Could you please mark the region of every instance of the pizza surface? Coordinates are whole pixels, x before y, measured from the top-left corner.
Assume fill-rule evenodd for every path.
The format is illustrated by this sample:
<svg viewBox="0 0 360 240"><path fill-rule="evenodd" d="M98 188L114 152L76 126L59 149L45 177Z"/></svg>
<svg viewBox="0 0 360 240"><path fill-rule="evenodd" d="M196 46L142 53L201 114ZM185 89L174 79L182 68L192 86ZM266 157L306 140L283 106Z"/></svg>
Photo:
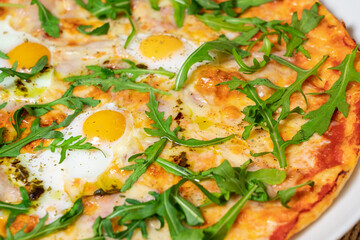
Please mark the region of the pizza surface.
<svg viewBox="0 0 360 240"><path fill-rule="evenodd" d="M357 163L360 140L360 64L357 47L344 26L322 4L312 0L252 1L222 2L202 1L183 4L176 1L83 1L77 0L47 1L0 1L0 239L273 239L288 239L313 222L331 205L350 176Z"/></svg>

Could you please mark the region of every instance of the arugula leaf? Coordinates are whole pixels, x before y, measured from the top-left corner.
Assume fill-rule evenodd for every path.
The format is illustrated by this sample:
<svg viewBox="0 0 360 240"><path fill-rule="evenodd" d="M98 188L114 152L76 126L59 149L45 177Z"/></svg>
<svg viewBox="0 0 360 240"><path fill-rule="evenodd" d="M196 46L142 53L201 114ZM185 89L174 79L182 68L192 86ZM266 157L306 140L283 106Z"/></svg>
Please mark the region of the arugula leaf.
<svg viewBox="0 0 360 240"><path fill-rule="evenodd" d="M156 10L157 12L158 10L159 12L160 8L158 4L158 0L150 0L150 2L152 9Z"/></svg>
<svg viewBox="0 0 360 240"><path fill-rule="evenodd" d="M20 78L21 79L25 79L25 80L29 79L37 74L44 69L48 61L48 57L45 55L46 56L42 56L37 62L36 65L32 68L30 73L26 73L18 72L16 70L17 66L17 62L15 62L11 68L7 68L3 67L0 68L0 71L3 71L0 74L0 83L7 77L12 76L16 76Z"/></svg>
<svg viewBox="0 0 360 240"><path fill-rule="evenodd" d="M129 35L126 40L125 44L124 45L125 50L127 47L130 43L130 42L135 35L136 33L136 29L134 24L131 18L131 16L130 12L125 12L125 16L126 16L130 24L132 29Z"/></svg>
<svg viewBox="0 0 360 240"><path fill-rule="evenodd" d="M188 6L188 2L185 1L187 0L171 0L174 10L174 16L175 22L178 28L180 28L184 25L183 24L185 17L185 11Z"/></svg>
<svg viewBox="0 0 360 240"><path fill-rule="evenodd" d="M207 10L216 10L220 9L219 3L218 5L215 1L209 0L195 0L197 3L198 4L203 8Z"/></svg>
<svg viewBox="0 0 360 240"><path fill-rule="evenodd" d="M126 167L121 169L126 170L136 170L129 177L125 182L121 189L122 193L123 192L131 188L132 186L138 179L146 170L157 158L161 153L167 141L166 139L161 139L146 149L144 153L140 155L145 155L146 159L133 165ZM134 156L135 156L135 158L139 156L139 154L136 154L130 158L129 161L134 160Z"/></svg>
<svg viewBox="0 0 360 240"><path fill-rule="evenodd" d="M209 227L204 230L205 236L204 240L205 239L220 240L224 239L237 217L242 208L245 204L251 197L258 185L254 185L238 202L234 204L230 210L215 224Z"/></svg>
<svg viewBox="0 0 360 240"><path fill-rule="evenodd" d="M171 193L175 204L177 204L181 209L185 216L186 222L189 226L193 226L202 225L205 221L203 217L202 216L200 209L193 204L189 202L182 197L180 196L179 192L180 184L176 184L175 186L171 188Z"/></svg>
<svg viewBox="0 0 360 240"><path fill-rule="evenodd" d="M167 172L190 180L193 179L202 179L203 177L200 173L196 173L184 167L182 167L174 163L158 157L155 162Z"/></svg>
<svg viewBox="0 0 360 240"><path fill-rule="evenodd" d="M42 218L41 218L38 223L32 231L28 232L24 232L24 229L21 230L14 235L13 235L9 229L7 229L7 239L12 240L25 240L38 239L46 236L52 233L65 228L75 221L80 214L82 213L84 208L82 204L82 200L78 199L74 204L72 208L61 217L49 224L45 225L45 223L48 217L48 213Z"/></svg>
<svg viewBox="0 0 360 240"><path fill-rule="evenodd" d="M155 122L150 125L156 129L145 128L145 132L152 136L155 136L169 139L170 141L178 143L178 144L190 147L202 147L220 144L233 138L236 135L231 135L227 137L221 138L215 138L211 140L206 141L194 139L193 138L185 140L183 136L181 139L177 137L177 134L180 129L179 125L175 130L171 131L170 127L172 123L172 116L169 116L164 122L163 118L165 113L158 111L158 107L159 103L156 101L155 94L150 90L150 96L149 101L147 105L150 111L145 114Z"/></svg>
<svg viewBox="0 0 360 240"><path fill-rule="evenodd" d="M0 50L0 58L8 60L6 59L10 59L9 56Z"/></svg>
<svg viewBox="0 0 360 240"><path fill-rule="evenodd" d="M236 7L242 8L241 9L241 11L244 12L246 10L251 7L258 6L259 6L265 3L275 1L273 0L236 0L235 3Z"/></svg>
<svg viewBox="0 0 360 240"><path fill-rule="evenodd" d="M60 123L58 125L55 121L52 125L45 127L40 127L39 122L40 124L40 118L36 118L33 122L31 126L31 131L29 135L15 142L12 142L9 144L2 145L0 148L0 157L15 157L19 155L22 147L35 140L40 139L48 139L59 138L64 135L60 132L55 130L55 129L67 126L81 111L80 109L76 109L74 113L70 115Z"/></svg>
<svg viewBox="0 0 360 240"><path fill-rule="evenodd" d="M182 222L183 219L190 225L201 224L204 220L199 209L195 206L181 197L179 194L179 188L187 181L183 179L175 185L158 196L153 200L143 203L133 200L130 202L134 205L126 205L115 207L113 213L103 219L98 219L95 223L93 227L95 235L94 240L97 237L104 237L101 229L104 229L105 234L110 237L119 237L118 233L113 232L110 220L116 216L123 216L118 223L123 226L125 222L129 222L129 227L139 221L149 219L155 216L159 219L164 218L168 225L170 234L172 239L191 239L195 240L202 239L223 239L226 235L241 209L254 192L257 186L255 185L223 216L219 222L205 229L193 229L185 227ZM105 226L109 224L109 227Z"/></svg>
<svg viewBox="0 0 360 240"><path fill-rule="evenodd" d="M330 89L319 94L328 94L329 98L327 102L321 106L316 110L310 112L304 116L305 119L309 119L309 121L305 123L292 139L293 141L297 141L301 142L306 141L315 133L322 135L328 128L330 124L333 114L337 108L346 118L348 115L348 111L349 105L346 101L346 91L348 84L352 81L360 82L360 73L355 70L353 66L357 51L357 46L351 53L347 55L343 61L337 66L330 69L341 71L341 75L339 79L334 83Z"/></svg>
<svg viewBox="0 0 360 240"><path fill-rule="evenodd" d="M293 93L298 91L304 95L301 88L304 81L311 76L316 75L319 68L326 60L328 56L324 56L314 67L309 70L305 70L298 67L277 56L270 55L271 58L284 65L289 67L297 72L297 77L295 82L288 87L284 88L278 88L272 96L265 100L262 100L258 95L255 88L253 87L253 83L245 82L237 79L219 84L220 85L228 84L231 90L235 89L245 94L250 99L255 102L255 105L246 107L243 111L245 115L245 120L251 124L245 127L242 138L247 139L253 127L258 126L269 132L273 145L273 151L271 152L279 161L279 165L283 168L287 166L285 152L286 147L292 144L300 143L300 139L294 140L284 141L281 137L278 127L280 121L286 118L290 114L294 113L303 114L303 110L299 108L290 109L290 97ZM281 112L279 117L275 120L273 116L274 112L281 106ZM261 156L270 152L264 152L262 153L253 154L253 156Z"/></svg>
<svg viewBox="0 0 360 240"><path fill-rule="evenodd" d="M79 139L83 136L78 136L74 137L71 137L67 139L61 138L54 139L52 143L48 146L44 147L42 143L33 150L35 151L48 149L52 150L50 151L54 153L56 148L60 148L61 150L60 156L61 155L59 163L60 164L65 160L66 156L66 152L71 149L73 150L78 149L87 150L91 150L91 149L100 151L105 155L99 148L94 147L91 143L87 142L84 141L86 141L86 137Z"/></svg>
<svg viewBox="0 0 360 240"><path fill-rule="evenodd" d="M155 216L162 222L161 227L163 227L163 222L162 218L157 214L157 210L160 205L159 194L153 192L148 193L153 196L155 200L151 200L143 203L133 199L126 199L124 205L114 207L113 212L104 218L98 217L94 223L93 227L94 237L90 239L104 239L103 228L105 234L110 237L121 239L127 236L132 236L133 232L136 228L142 228L143 237L146 237L146 229L141 222L145 222L144 220L149 217ZM118 223L127 226L127 228L125 231L114 233L112 226L111 219L116 217L122 217ZM129 225L124 222L128 222L131 221Z"/></svg>
<svg viewBox="0 0 360 240"><path fill-rule="evenodd" d="M38 0L32 0L31 3L31 5L35 4L38 6L39 14L39 18L41 22L41 26L47 34L48 34L53 37L58 38L59 36L60 31L59 26L59 19L52 15L50 11L43 6Z"/></svg>
<svg viewBox="0 0 360 240"><path fill-rule="evenodd" d="M74 86L96 86L100 88L101 90L105 92L109 90L109 88L113 86L112 92L116 92L124 90L134 90L145 93L153 91L161 94L168 95L168 93L158 89L154 88L151 86L145 83L138 83L130 80L127 76L123 75L118 78L112 77L105 78L107 79L95 78L81 79L76 81L73 85Z"/></svg>
<svg viewBox="0 0 360 240"><path fill-rule="evenodd" d="M319 16L318 13L318 6L320 5L317 1L312 7L310 10L306 9L303 10L301 20L299 21L297 14L297 12L294 13L292 17L292 21L291 26L297 30L305 34L309 32L315 28L324 17L325 16ZM302 52L306 57L310 58L309 54L305 49L301 47L302 45L305 41L299 37L297 36L291 36L291 38L289 39L285 39L287 46L285 56L291 57L293 54L294 50Z"/></svg>
<svg viewBox="0 0 360 240"><path fill-rule="evenodd" d="M183 213L177 210L174 203L172 192L171 189L179 187L186 181L180 181L179 183L166 191L160 195L161 206L159 209L159 215L163 216L167 222L170 234L173 239L202 239L203 235L202 230L198 229L189 229L183 226L182 222L180 217L180 220L178 216L183 217Z"/></svg>
<svg viewBox="0 0 360 240"><path fill-rule="evenodd" d="M108 77L112 77L116 74L125 74L131 76L130 78L133 82L138 77L142 75L149 74L157 74L169 77L170 79L174 77L175 73L167 71L161 67L157 70L147 69L137 67L135 63L129 60L125 59L122 60L130 65L130 67L128 68L116 69L110 69L103 67L93 65L89 66L86 68L94 72L93 73L88 75L74 76L65 78L65 81L74 82L81 79L87 79L91 78L100 77L101 79L105 79Z"/></svg>
<svg viewBox="0 0 360 240"><path fill-rule="evenodd" d="M295 81L288 87L284 90L283 95L277 94L273 94L279 96L278 98L273 97L271 100L272 102L270 108L274 111L282 105L281 119L284 119L286 115L290 112L289 107L290 109L290 96L295 92L299 92L303 95L306 102L307 102L305 95L301 88L303 83L311 76L317 76L317 72L320 67L327 59L328 55L323 56L323 58L312 68L308 70L303 69L296 66L282 58L271 54L270 58L283 65L288 67L293 70L297 72L297 76Z"/></svg>
<svg viewBox="0 0 360 240"><path fill-rule="evenodd" d="M244 62L239 54L235 51L233 51L233 55L235 60L238 64L240 66L239 71L244 73L247 74L251 74L256 72L262 68L266 66L266 65L270 60L269 55L270 57L271 50L273 46L270 41L266 36L263 41L263 44L261 49L259 50L264 52L263 61L259 62L255 57L253 60L254 65L252 66L247 66Z"/></svg>
<svg viewBox="0 0 360 240"><path fill-rule="evenodd" d="M0 130L0 145L1 147L4 143L3 142L3 136L5 128L6 127L1 127Z"/></svg>
<svg viewBox="0 0 360 240"><path fill-rule="evenodd" d="M159 69L155 70L149 69L145 69L137 67L135 63L129 60L125 59L122 60L130 65L130 67L129 68L119 69L114 69L113 72L115 74L123 74L121 73L129 74L132 76L131 79L134 80L139 76L146 74L157 74L169 77L171 80L175 75L175 73L167 71L161 67Z"/></svg>
<svg viewBox="0 0 360 240"><path fill-rule="evenodd" d="M262 169L255 171L248 171L246 177L248 181L256 180L261 182L266 183L270 185L281 184L286 178L286 172L272 168L273 169Z"/></svg>
<svg viewBox="0 0 360 240"><path fill-rule="evenodd" d="M0 109L4 108L7 104L7 102L3 102L5 103L0 104Z"/></svg>
<svg viewBox="0 0 360 240"><path fill-rule="evenodd" d="M256 104L254 105L248 106L242 111L245 115L245 120L251 124L246 127L243 133L243 137L245 140L249 136L251 129L255 126L261 126L263 129L268 131L271 139L273 143L273 151L271 152L279 161L280 167L284 168L287 164L285 154L285 148L292 142L288 141L284 141L281 137L278 126L280 120L275 120L273 117L273 111L267 105L270 98L264 101L258 95L255 88L252 85L238 79L239 87L235 89L244 94ZM269 152L264 152L266 153L254 154L254 156L258 156L263 155ZM279 89L279 93L283 93L283 89ZM226 82L220 84L222 85L226 84ZM275 94L272 96L276 96Z"/></svg>
<svg viewBox="0 0 360 240"><path fill-rule="evenodd" d="M80 6L85 9L89 12L96 17L100 19L104 19L109 18L115 20L117 17L119 13L123 13L126 12L130 13L131 12L130 1L128 0L109 0L105 1L97 0L89 0L86 5L83 0L76 0L76 3Z"/></svg>
<svg viewBox="0 0 360 240"><path fill-rule="evenodd" d="M249 56L249 53L237 48L240 45L228 39L222 34L218 39L213 41L207 42L203 44L190 55L185 61L181 67L178 73L176 78L174 90L179 91L187 79L188 77L188 73L190 69L195 63L205 61L210 61L214 59L208 52L212 50L216 50L228 54L232 54L234 48L239 53L242 58Z"/></svg>
<svg viewBox="0 0 360 240"><path fill-rule="evenodd" d="M314 186L314 181L310 181L310 180L302 184L292 187L288 188L284 190L278 191L277 194L274 199L280 199L282 205L285 207L289 208L289 206L287 204L291 199L294 194L295 194L297 189L303 186L308 185L312 187Z"/></svg>
<svg viewBox="0 0 360 240"><path fill-rule="evenodd" d="M225 161L219 166L200 173L194 173L187 169L179 166L175 168L175 164L160 158L155 161L161 166L166 166L164 169L179 176L184 176L186 177L159 195L150 191L154 199L143 203L133 199L126 199L126 204L115 207L112 213L104 218L98 218L93 225L94 237L90 239L105 239L105 237L115 238L132 236L133 230L139 226L139 224L155 217L161 222L161 227L165 226L162 219L166 220L169 230L172 239L179 240L183 239L196 240L215 239L217 240L224 239L247 200L266 201L279 199L285 204L289 201L294 194L296 189L307 184L314 184L309 182L280 191L276 197L272 199L268 196L265 185L263 181L269 184L279 184L283 182L286 176L285 172L275 169L263 169L252 172L246 171L251 161L249 160L240 167L236 168L231 167L228 161ZM193 180L200 176L204 179L213 178L220 189L228 184L230 193L236 191L231 188L233 179L237 178L239 184L244 187L244 192L241 199L216 223L210 227L199 229L188 228L192 226L200 225L204 223L200 208L189 202L180 196L179 189L186 181L190 180L204 193L205 188L196 181ZM125 231L114 233L111 219L117 217L121 217L117 224L128 227ZM216 179L216 176L220 176L224 179ZM141 230L146 233L146 228ZM187 226L183 225L186 221Z"/></svg>
<svg viewBox="0 0 360 240"><path fill-rule="evenodd" d="M110 27L110 25L107 21L107 23L105 23L101 26L96 28L91 31L87 31L86 29L90 29L94 27L90 25L80 25L80 26L76 28L79 32L88 35L94 35L98 36L107 34Z"/></svg>
<svg viewBox="0 0 360 240"><path fill-rule="evenodd" d="M15 140L19 139L21 134L25 130L20 127L25 117L24 114L25 110L30 116L34 116L38 117L41 116L50 111L54 109L51 107L60 104L66 106L71 109L82 109L84 105L88 105L94 107L101 102L92 98L86 98L76 97L72 95L73 86L66 91L62 97L51 102L43 104L31 104L25 105L17 110L15 112L13 116L14 123L12 124L17 133L17 136Z"/></svg>
<svg viewBox="0 0 360 240"><path fill-rule="evenodd" d="M197 15L197 19L198 18L205 24L211 28L216 31L220 31L221 29L225 29L230 31L239 32L246 32L254 28L250 26L246 26L243 24L235 24L227 22L225 22L225 16L221 15L217 15L205 13L206 14L201 15Z"/></svg>
<svg viewBox="0 0 360 240"><path fill-rule="evenodd" d="M65 106L69 108L70 109L81 109L86 105L93 107L97 106L100 102L100 100L96 100L91 97L92 98L85 98L73 96L72 93L74 87L72 85L63 95L62 97L51 102L42 104L31 104L25 105L16 111L14 114L15 125L19 125L22 121L21 117L24 111L25 111L31 116L39 117L52 110L53 110L53 106L60 104Z"/></svg>
<svg viewBox="0 0 360 240"><path fill-rule="evenodd" d="M131 24L132 30L125 43L124 48L126 48L135 34L136 30L131 18L131 10L130 1L128 0L108 0L104 1L98 0L89 0L86 5L83 0L76 0L76 3L80 6L85 9L94 16L102 20L108 18L115 20L120 13L124 14Z"/></svg>
<svg viewBox="0 0 360 240"><path fill-rule="evenodd" d="M6 3L0 3L0 7L10 7L21 8L25 8L28 6L21 4Z"/></svg>

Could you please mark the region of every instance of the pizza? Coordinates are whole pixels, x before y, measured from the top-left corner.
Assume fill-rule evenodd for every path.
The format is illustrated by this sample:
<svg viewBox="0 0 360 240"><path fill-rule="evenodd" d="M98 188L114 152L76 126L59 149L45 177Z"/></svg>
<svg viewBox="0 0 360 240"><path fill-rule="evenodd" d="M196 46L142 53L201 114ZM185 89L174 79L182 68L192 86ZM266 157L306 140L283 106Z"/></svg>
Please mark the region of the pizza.
<svg viewBox="0 0 360 240"><path fill-rule="evenodd" d="M316 220L333 203L358 162L360 138L360 64L357 46L346 30L345 25L334 17L322 3L312 0L253 1L173 0L68 0L56 1L0 0L0 239L272 239L289 239Z"/></svg>

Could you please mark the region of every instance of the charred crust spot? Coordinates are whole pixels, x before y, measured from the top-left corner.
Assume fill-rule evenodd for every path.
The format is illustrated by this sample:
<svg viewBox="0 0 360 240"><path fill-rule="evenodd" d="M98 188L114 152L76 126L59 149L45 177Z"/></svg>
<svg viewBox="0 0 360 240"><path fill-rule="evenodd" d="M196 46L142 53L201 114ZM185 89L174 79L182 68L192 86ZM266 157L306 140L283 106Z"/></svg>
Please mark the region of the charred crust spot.
<svg viewBox="0 0 360 240"><path fill-rule="evenodd" d="M182 112L179 112L175 118L174 119L179 125L182 118L183 119L184 118Z"/></svg>
<svg viewBox="0 0 360 240"><path fill-rule="evenodd" d="M148 66L144 64L138 64L135 66L141 69L148 69Z"/></svg>
<svg viewBox="0 0 360 240"><path fill-rule="evenodd" d="M30 190L29 196L32 201L37 200L45 191L43 187L44 186L34 186L31 191Z"/></svg>
<svg viewBox="0 0 360 240"><path fill-rule="evenodd" d="M101 187L100 189L98 189L95 191L94 191L93 195L97 196L101 196L101 197L107 194Z"/></svg>
<svg viewBox="0 0 360 240"><path fill-rule="evenodd" d="M191 165L187 164L188 158L187 160L186 152L181 152L180 155L174 156L170 156L175 163L182 167L188 167Z"/></svg>

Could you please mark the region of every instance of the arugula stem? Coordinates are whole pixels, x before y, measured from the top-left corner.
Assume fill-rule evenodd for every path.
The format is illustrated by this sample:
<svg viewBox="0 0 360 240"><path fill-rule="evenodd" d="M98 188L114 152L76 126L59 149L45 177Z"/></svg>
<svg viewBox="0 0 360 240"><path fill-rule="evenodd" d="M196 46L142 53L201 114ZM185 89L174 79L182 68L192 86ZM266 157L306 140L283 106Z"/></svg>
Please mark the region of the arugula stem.
<svg viewBox="0 0 360 240"><path fill-rule="evenodd" d="M6 3L0 3L0 7L9 7L22 8L26 8L26 5L20 4Z"/></svg>
<svg viewBox="0 0 360 240"><path fill-rule="evenodd" d="M137 69L126 68L124 69L117 69L113 70L114 74L119 74L123 73L132 74L139 74L143 75L148 74L160 74L166 76L170 77L168 78L173 78L175 75L175 73L164 70L142 69L137 68Z"/></svg>
<svg viewBox="0 0 360 240"><path fill-rule="evenodd" d="M231 208L216 224L206 229L205 230L205 239L209 240L214 239L222 239L224 238L223 234L228 232L236 219L239 213L245 204L251 197L254 192L257 188L258 187L256 184L247 192L248 193L244 196L236 203Z"/></svg>

